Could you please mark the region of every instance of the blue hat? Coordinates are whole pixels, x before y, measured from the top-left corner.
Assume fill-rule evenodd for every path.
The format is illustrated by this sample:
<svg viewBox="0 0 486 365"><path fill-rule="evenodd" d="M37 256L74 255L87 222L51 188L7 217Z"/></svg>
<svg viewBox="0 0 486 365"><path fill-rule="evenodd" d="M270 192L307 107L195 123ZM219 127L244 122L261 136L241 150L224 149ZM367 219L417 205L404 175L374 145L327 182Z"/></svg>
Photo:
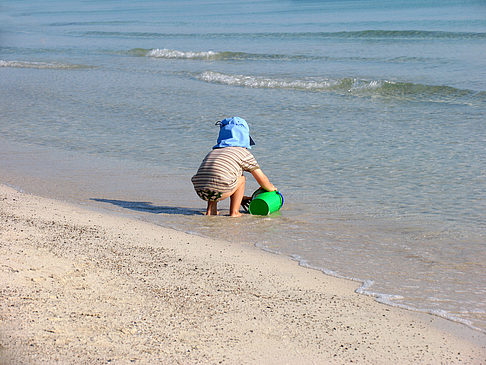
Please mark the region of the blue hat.
<svg viewBox="0 0 486 365"><path fill-rule="evenodd" d="M217 143L213 148L236 147L241 147L251 149L250 146L255 144L253 140L249 134L249 128L247 122L243 119L239 117L233 117L224 119L216 124L220 126L220 130L218 138Z"/></svg>

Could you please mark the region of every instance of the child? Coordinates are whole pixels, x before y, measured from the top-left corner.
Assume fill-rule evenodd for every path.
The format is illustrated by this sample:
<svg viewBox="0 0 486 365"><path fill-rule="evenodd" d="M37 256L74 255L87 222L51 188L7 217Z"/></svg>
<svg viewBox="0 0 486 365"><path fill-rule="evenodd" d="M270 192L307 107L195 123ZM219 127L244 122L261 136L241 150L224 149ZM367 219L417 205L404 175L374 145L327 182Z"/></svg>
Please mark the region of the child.
<svg viewBox="0 0 486 365"><path fill-rule="evenodd" d="M244 119L237 117L231 117L216 123L220 128L219 136L216 144L202 162L196 174L191 179L196 192L200 198L208 202L207 206L206 215L218 215L217 202L230 197L230 217L238 217L242 215L238 210L244 198L247 202L252 198L244 197L245 181L243 171L250 172L263 189L270 191L277 190L262 171L254 157L249 150L254 143L249 134L249 127Z"/></svg>

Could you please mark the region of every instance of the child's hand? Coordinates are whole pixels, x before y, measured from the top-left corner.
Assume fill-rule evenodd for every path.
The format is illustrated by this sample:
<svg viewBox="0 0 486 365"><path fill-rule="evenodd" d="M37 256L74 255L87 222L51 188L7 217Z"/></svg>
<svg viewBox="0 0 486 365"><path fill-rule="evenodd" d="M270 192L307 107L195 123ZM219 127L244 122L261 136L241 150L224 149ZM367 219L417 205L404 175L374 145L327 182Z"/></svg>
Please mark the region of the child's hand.
<svg viewBox="0 0 486 365"><path fill-rule="evenodd" d="M241 203L241 206L246 213L250 212L249 211L249 207L251 200L252 202L252 197L244 196Z"/></svg>

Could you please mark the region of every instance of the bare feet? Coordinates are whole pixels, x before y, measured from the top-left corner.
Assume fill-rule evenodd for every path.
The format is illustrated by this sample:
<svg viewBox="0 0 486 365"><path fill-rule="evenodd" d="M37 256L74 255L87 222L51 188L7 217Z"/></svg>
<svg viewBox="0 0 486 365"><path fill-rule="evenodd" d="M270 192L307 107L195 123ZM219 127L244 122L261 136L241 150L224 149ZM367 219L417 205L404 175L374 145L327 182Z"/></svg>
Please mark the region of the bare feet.
<svg viewBox="0 0 486 365"><path fill-rule="evenodd" d="M205 215L210 216L214 215L219 216L219 212L218 210L215 214L211 212L206 212Z"/></svg>
<svg viewBox="0 0 486 365"><path fill-rule="evenodd" d="M219 213L217 209L217 201L208 201L207 209L206 211L206 215L219 215Z"/></svg>

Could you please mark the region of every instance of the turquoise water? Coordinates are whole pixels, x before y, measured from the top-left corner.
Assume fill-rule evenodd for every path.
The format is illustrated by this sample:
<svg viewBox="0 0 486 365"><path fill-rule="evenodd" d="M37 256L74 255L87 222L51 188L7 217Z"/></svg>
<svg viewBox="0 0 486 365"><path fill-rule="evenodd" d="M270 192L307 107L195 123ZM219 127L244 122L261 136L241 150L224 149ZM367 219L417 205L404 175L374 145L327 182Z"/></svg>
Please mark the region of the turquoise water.
<svg viewBox="0 0 486 365"><path fill-rule="evenodd" d="M43 148L48 157L37 159L35 169L20 157L3 154L3 163L11 171L49 187L53 195L68 197L63 182L86 193L75 195L78 200L110 209L122 209L146 220L200 234L251 243L270 251L289 255L303 264L337 276L357 279L364 283L360 291L387 303L430 312L486 330L486 167L486 4L482 1L266 1L146 1L142 3L123 1L43 2L3 0L0 14L0 132L4 143L18 143L27 153ZM287 198L282 214L263 219L247 216L236 222L222 218L210 219L197 214L204 206L191 189L190 178L218 135L214 122L232 114L246 118L257 144L252 151L267 175ZM114 160L118 161L116 182L110 180ZM51 163L69 154L69 164ZM90 172L87 159L97 166L96 175ZM174 186L165 186L160 182L175 181ZM250 181L247 194L257 186Z"/></svg>

